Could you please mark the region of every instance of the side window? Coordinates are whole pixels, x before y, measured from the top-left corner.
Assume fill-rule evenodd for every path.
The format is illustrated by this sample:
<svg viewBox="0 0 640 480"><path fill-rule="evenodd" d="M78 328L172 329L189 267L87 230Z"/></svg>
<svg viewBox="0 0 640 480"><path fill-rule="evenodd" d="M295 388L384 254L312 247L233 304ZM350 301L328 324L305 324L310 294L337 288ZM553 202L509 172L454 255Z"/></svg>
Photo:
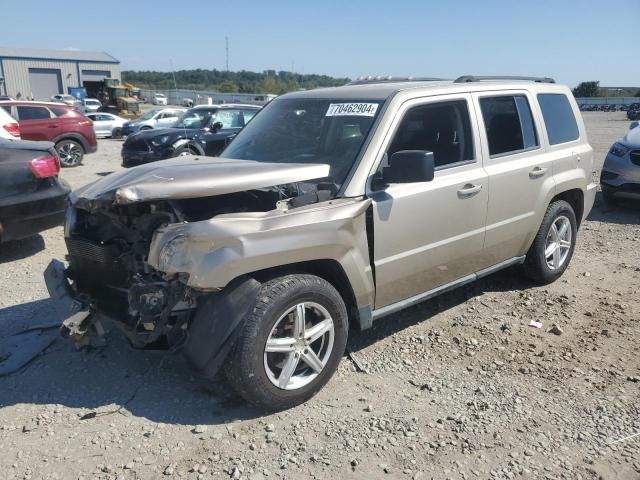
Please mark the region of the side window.
<svg viewBox="0 0 640 480"><path fill-rule="evenodd" d="M17 106L17 110L18 116L20 121L27 120L32 120L47 119L51 118L49 110L43 107L33 106Z"/></svg>
<svg viewBox="0 0 640 480"><path fill-rule="evenodd" d="M221 122L224 129L233 128L242 128L242 112L235 110L218 110L215 120L217 122Z"/></svg>
<svg viewBox="0 0 640 480"><path fill-rule="evenodd" d="M9 105L3 105L2 108L10 115L12 115L11 106Z"/></svg>
<svg viewBox="0 0 640 480"><path fill-rule="evenodd" d="M389 159L393 153L404 150L422 150L434 152L435 167L440 167L474 159L473 139L467 102L463 99L414 107L406 113L391 143L388 152Z"/></svg>
<svg viewBox="0 0 640 480"><path fill-rule="evenodd" d="M70 110L68 109L57 107L51 107L51 111L58 117L64 116L68 114Z"/></svg>
<svg viewBox="0 0 640 480"><path fill-rule="evenodd" d="M527 99L523 94L514 96L486 97L480 99L480 103L488 141L490 156L494 156L525 151L539 146L537 135L530 107Z"/></svg>
<svg viewBox="0 0 640 480"><path fill-rule="evenodd" d="M244 110L243 113L243 125L245 125L254 117L257 112L257 110Z"/></svg>
<svg viewBox="0 0 640 480"><path fill-rule="evenodd" d="M568 99L564 94L540 94L537 96L541 108L550 145L554 145L572 141L579 138L579 129L572 109Z"/></svg>
<svg viewBox="0 0 640 480"><path fill-rule="evenodd" d="M98 117L100 116L93 114L87 114L86 116L91 120L95 122L96 121L98 121Z"/></svg>

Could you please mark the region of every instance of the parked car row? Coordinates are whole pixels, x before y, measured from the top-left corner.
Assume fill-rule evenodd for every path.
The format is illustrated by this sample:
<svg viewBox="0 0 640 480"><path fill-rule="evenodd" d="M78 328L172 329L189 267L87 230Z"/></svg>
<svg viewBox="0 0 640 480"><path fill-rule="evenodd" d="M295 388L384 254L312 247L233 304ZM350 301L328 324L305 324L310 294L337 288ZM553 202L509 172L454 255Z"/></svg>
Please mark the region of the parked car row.
<svg viewBox="0 0 640 480"><path fill-rule="evenodd" d="M177 120L169 124L171 128L152 128L148 122L159 122L163 120L153 120L164 111L155 112L149 112L149 118L140 124L138 133L128 135L122 147L122 164L125 168L178 156L193 155L216 156L225 148L231 138L237 134L251 119L262 108L254 105L242 105L228 104L211 106L206 105L194 107L188 110ZM123 133L128 132L127 124L123 128Z"/></svg>
<svg viewBox="0 0 640 480"><path fill-rule="evenodd" d="M632 121L636 120L640 120L640 103L635 103L631 105L630 105L627 111L627 118Z"/></svg>
<svg viewBox="0 0 640 480"><path fill-rule="evenodd" d="M580 104L580 111L602 111L606 112L625 111L629 109L629 105L615 104Z"/></svg>

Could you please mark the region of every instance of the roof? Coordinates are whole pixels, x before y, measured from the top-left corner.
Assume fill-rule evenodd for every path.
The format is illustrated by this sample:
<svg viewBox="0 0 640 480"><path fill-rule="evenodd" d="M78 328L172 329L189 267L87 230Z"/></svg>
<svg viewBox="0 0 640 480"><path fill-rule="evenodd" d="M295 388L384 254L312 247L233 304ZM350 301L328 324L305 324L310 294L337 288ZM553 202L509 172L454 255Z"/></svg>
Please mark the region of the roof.
<svg viewBox="0 0 640 480"><path fill-rule="evenodd" d="M262 107L258 105L246 104L234 104L228 103L230 104L213 104L209 105L205 104L201 105L197 105L190 108L195 109L218 109L239 108L247 108L260 110Z"/></svg>
<svg viewBox="0 0 640 480"><path fill-rule="evenodd" d="M0 47L0 58L33 59L67 61L77 61L95 63L111 63L120 64L119 60L105 52L97 52L66 49L67 50L26 48L4 47Z"/></svg>
<svg viewBox="0 0 640 480"><path fill-rule="evenodd" d="M540 83L528 80L512 79L494 79L470 82L455 82L451 80L417 81L386 81L367 83L359 83L336 87L332 87L289 93L278 98L318 98L342 100L360 100L383 101L401 91L414 91L419 90L431 93L432 92L451 93L490 90L499 90L519 88L551 89L556 91L558 84L552 83Z"/></svg>

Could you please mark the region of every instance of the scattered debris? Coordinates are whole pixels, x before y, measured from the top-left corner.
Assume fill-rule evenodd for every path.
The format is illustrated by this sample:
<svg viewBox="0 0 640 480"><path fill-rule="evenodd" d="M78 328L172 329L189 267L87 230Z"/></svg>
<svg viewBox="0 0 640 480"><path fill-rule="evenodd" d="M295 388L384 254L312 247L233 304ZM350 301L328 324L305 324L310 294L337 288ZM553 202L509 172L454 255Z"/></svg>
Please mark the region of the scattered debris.
<svg viewBox="0 0 640 480"><path fill-rule="evenodd" d="M540 329L543 327L543 323L539 321L532 320L529 324L528 326Z"/></svg>
<svg viewBox="0 0 640 480"><path fill-rule="evenodd" d="M368 371L356 356L354 352L349 348L348 347L347 353L348 357L353 363L358 371L362 373L368 374Z"/></svg>
<svg viewBox="0 0 640 480"><path fill-rule="evenodd" d="M553 324L547 331L548 333L552 333L556 335L561 335L564 333L562 328L558 325L557 324Z"/></svg>

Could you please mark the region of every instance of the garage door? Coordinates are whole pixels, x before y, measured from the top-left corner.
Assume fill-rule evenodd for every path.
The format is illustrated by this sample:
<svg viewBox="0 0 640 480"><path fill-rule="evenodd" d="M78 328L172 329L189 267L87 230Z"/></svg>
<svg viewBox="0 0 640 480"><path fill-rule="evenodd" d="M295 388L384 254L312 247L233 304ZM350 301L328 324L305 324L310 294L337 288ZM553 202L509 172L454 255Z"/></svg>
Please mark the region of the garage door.
<svg viewBox="0 0 640 480"><path fill-rule="evenodd" d="M30 92L34 99L39 100L50 100L51 96L62 93L62 88L61 73L59 69L47 69L29 68L29 74Z"/></svg>
<svg viewBox="0 0 640 480"><path fill-rule="evenodd" d="M110 78L110 71L94 70L82 70L82 81L102 81L106 78Z"/></svg>

